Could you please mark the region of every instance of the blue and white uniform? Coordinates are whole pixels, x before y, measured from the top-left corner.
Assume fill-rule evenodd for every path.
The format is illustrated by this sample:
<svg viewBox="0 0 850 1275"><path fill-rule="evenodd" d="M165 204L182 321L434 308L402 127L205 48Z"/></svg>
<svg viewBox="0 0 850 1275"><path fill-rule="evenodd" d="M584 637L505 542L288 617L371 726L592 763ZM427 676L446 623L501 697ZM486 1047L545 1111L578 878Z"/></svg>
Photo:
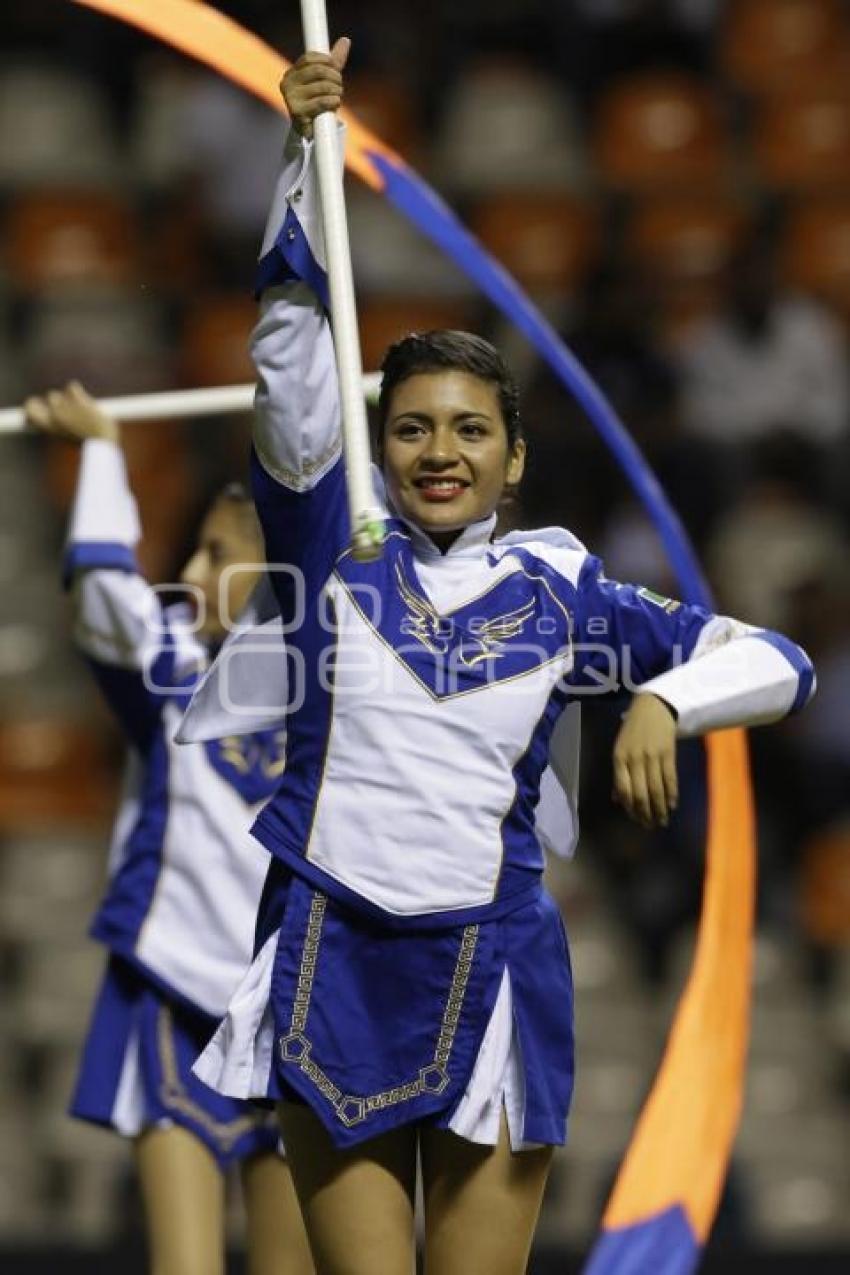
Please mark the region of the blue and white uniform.
<svg viewBox="0 0 850 1275"><path fill-rule="evenodd" d="M566 788L567 841L575 841L576 725L580 702L622 687L660 696L676 710L680 735L777 718L806 703L814 677L807 656L788 639L605 579L601 565L569 532L555 528L494 537L495 516L468 527L446 553L389 510L385 550L379 562L358 563L351 557L332 340L328 324L311 146L291 133L260 260L261 314L252 341L258 377L252 481L286 638L288 752L282 781L253 828L273 858L258 929L258 955L195 1071L225 1094L296 1098L312 1105L338 1145L350 1145L401 1123L428 1120L478 1142L495 1143L503 1105L514 1148L564 1141L572 1086L572 993L566 939L557 909L541 888L543 857L534 819L548 759Z"/></svg>
<svg viewBox="0 0 850 1275"><path fill-rule="evenodd" d="M127 737L130 749L123 793L112 840L107 891L92 924L92 936L107 946L111 956L85 1048L71 1113L134 1136L150 1124L177 1123L195 1131L222 1163L277 1145L273 1122L254 1108L210 1091L191 1074L191 1063L208 1040L251 959L255 919L268 863L248 830L260 806L278 784L283 768L283 737L277 730L179 748L172 738L193 689L209 661L209 653L193 634L189 610L181 606L162 608L157 592L141 577L133 553L140 529L120 447L102 439L85 442L64 565L75 608L74 636Z"/></svg>

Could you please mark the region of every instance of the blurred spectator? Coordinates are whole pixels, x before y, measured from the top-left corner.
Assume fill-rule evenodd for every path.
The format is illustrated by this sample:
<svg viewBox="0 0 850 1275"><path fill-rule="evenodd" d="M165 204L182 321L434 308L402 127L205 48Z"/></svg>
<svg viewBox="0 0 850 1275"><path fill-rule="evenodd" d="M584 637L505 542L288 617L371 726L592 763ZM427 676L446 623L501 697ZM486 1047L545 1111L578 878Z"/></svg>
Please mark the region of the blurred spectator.
<svg viewBox="0 0 850 1275"><path fill-rule="evenodd" d="M728 497L727 467L714 448L688 437L682 429L677 368L656 334L653 298L642 275L610 260L590 274L565 337L570 347L591 374L652 465L698 544L703 542ZM580 535L593 541L602 534L600 545L613 554L612 574L621 578L651 579L664 591L660 543L644 517L623 501L628 489L622 473L574 403L566 400L562 388L555 388L548 373L540 369L528 392L524 410L529 423L530 461L522 499L540 521L566 522ZM641 563L647 575L636 570Z"/></svg>
<svg viewBox="0 0 850 1275"><path fill-rule="evenodd" d="M581 301L580 318L568 338L572 349L598 381L615 408L630 427L639 426L645 404L668 397L675 379L675 369L656 337L652 298L639 274L615 263L607 263L592 273L587 281Z"/></svg>
<svg viewBox="0 0 850 1275"><path fill-rule="evenodd" d="M798 634L797 600L804 586L842 571L847 546L841 525L820 507L817 462L813 448L791 433L762 441L754 453L753 473L733 508L728 512L706 550L710 573L717 589L721 608L751 623Z"/></svg>
<svg viewBox="0 0 850 1275"><path fill-rule="evenodd" d="M725 305L718 316L701 321L682 338L680 352L685 424L690 431L719 442L748 443L787 428L813 442L825 444L836 441L846 430L850 408L846 343L839 323L815 301L780 292L772 247L761 238L752 238L732 260L728 274Z"/></svg>

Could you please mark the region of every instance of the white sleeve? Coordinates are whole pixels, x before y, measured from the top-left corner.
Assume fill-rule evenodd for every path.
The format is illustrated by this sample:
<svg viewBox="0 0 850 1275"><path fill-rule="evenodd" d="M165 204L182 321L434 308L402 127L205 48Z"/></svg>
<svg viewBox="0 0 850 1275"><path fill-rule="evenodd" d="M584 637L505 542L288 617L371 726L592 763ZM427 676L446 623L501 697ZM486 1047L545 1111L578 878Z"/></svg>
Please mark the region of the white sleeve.
<svg viewBox="0 0 850 1275"><path fill-rule="evenodd" d="M313 144L290 129L284 152L284 161L264 236L258 274L258 291L261 295L260 316L251 338L251 351L258 379L255 401L254 446L262 466L273 479L294 491L311 490L332 466L341 452L340 413L334 348L327 316L327 280L321 224L318 183ZM340 164L344 153L344 128L339 129Z"/></svg>
<svg viewBox="0 0 850 1275"><path fill-rule="evenodd" d="M141 531L136 503L129 486L123 452L119 444L103 439L88 439L82 444L79 473L73 503L67 540L68 552L73 553L75 546L112 544L124 546L128 554L132 553L141 536Z"/></svg>
<svg viewBox="0 0 850 1275"><path fill-rule="evenodd" d="M71 589L74 608L74 638L81 649L96 661L131 669L141 669L150 660L152 648L162 644L162 613L156 593L139 573L134 550L141 534L136 503L129 488L124 458L120 446L107 440L93 439L84 442L64 558L64 576Z"/></svg>
<svg viewBox="0 0 850 1275"><path fill-rule="evenodd" d="M645 682L634 690L636 694L654 694L670 705L677 714L679 736L685 737L737 726L751 726L775 721L804 706L815 692L816 682L811 662L803 650L782 635L759 629L728 617L716 616L705 627L688 661Z"/></svg>

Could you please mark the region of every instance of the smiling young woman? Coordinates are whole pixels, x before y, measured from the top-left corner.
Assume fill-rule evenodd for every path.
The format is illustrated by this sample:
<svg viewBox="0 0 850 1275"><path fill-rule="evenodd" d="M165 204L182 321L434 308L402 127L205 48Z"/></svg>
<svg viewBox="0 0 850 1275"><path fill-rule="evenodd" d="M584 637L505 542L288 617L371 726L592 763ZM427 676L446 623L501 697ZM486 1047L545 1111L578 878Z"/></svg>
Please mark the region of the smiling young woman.
<svg viewBox="0 0 850 1275"><path fill-rule="evenodd" d="M810 662L788 639L604 578L600 563L564 528L495 534L496 506L522 475L525 456L514 384L497 351L472 333L440 332L409 336L387 352L381 398L381 472L375 471L376 496L386 500L387 538L379 561L358 564L350 553L333 342L327 321L311 135L314 116L339 106L348 42L342 39L330 54L305 53L283 82L293 124L260 258L261 309L252 344L258 373L253 460L254 493L271 561L287 561L303 575L300 615L290 575L275 574L276 598L304 684L287 712L287 765L279 788L253 827L272 857L257 925L257 955L196 1071L222 1093L275 1100L319 1275L410 1275L417 1152L421 1159L425 1208L425 1269L428 1275L519 1275L525 1268L553 1148L564 1141L573 1082L572 990L564 924L542 886L541 797L551 761L566 791L560 808L562 841L574 844L578 707L584 695L634 690L614 753L614 794L643 824L666 823L677 803L676 736L780 716L804 704L814 683Z"/></svg>
<svg viewBox="0 0 850 1275"><path fill-rule="evenodd" d="M507 489L517 486L524 470L526 446L521 434L516 384L500 356L487 342L469 333L444 331L410 336L394 345L385 357L378 411L382 462L388 497L397 513L420 526L440 548L446 550L465 527L492 515Z"/></svg>

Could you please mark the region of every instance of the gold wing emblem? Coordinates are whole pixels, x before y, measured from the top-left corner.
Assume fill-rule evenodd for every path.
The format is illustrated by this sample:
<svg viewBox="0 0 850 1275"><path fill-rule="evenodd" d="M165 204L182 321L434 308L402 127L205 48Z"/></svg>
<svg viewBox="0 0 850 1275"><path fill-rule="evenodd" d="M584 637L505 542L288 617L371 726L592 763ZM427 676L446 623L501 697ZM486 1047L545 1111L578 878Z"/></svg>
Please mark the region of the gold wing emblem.
<svg viewBox="0 0 850 1275"><path fill-rule="evenodd" d="M286 730L275 732L271 746L263 758L261 763L264 776L271 780L280 778L284 774L286 763Z"/></svg>
<svg viewBox="0 0 850 1275"><path fill-rule="evenodd" d="M439 615L427 598L416 592L406 579L401 563L396 561L395 571L400 595L408 611L408 622L405 626L405 631L417 639L431 652L437 654L445 654L448 648L447 637L440 633L441 620Z"/></svg>
<svg viewBox="0 0 850 1275"><path fill-rule="evenodd" d="M480 649L474 655L467 655L465 645L461 648L461 661L470 667L486 659L497 659L504 653L496 648L519 635L534 612L536 603L532 600L517 609L487 621L476 627L472 639Z"/></svg>
<svg viewBox="0 0 850 1275"><path fill-rule="evenodd" d="M234 768L239 774L246 775L251 771L252 761L248 754L250 741L246 742L243 737L235 736L226 736L219 739L220 754L223 760Z"/></svg>

